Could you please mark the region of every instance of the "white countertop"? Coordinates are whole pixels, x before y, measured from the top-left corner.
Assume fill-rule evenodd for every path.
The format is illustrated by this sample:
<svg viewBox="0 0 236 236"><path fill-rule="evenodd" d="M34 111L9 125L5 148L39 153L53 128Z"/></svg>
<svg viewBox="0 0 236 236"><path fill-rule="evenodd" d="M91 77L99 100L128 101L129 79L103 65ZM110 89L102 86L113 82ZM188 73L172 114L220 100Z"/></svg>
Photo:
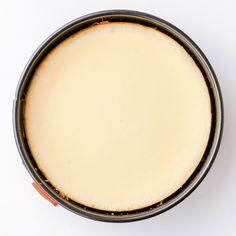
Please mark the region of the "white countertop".
<svg viewBox="0 0 236 236"><path fill-rule="evenodd" d="M1 31L0 44L0 105L1 109L0 124L0 155L1 159L0 172L1 185L0 196L0 235L22 235L26 236L49 235L82 235L91 236L100 235L104 236L117 235L179 235L183 236L188 235L236 235L235 223L236 199L236 68L236 16L235 12L236 4L234 0L217 1L210 0L206 1L202 0L195 1L191 0L172 1L168 0L135 0L105 0L101 1L95 0L46 0L36 1L24 0L20 1L6 0L0 0L0 27ZM223 140L218 156L211 170L203 182L190 196L177 206L161 215L142 221L132 223L116 224L97 222L80 217L60 207L54 207L37 193L31 185L32 180L28 173L23 166L14 141L12 125L12 107L16 86L20 75L27 61L33 52L41 42L58 28L69 21L85 14L106 9L131 9L146 12L160 17L177 26L192 38L205 53L212 65L219 79L223 95L225 110L225 122Z"/></svg>

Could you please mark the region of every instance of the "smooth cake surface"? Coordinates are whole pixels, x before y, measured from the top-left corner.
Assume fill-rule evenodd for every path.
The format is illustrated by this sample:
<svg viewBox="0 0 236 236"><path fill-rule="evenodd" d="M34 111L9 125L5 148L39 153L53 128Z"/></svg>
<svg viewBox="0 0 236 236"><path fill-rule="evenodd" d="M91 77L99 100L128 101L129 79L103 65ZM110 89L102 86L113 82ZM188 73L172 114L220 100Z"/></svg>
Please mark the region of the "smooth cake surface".
<svg viewBox="0 0 236 236"><path fill-rule="evenodd" d="M211 113L209 93L202 74L190 55L175 41L158 30L132 23L106 23L96 25L75 34L53 49L36 70L26 96L25 119L26 134L30 149L36 162L47 178L57 189L75 201L94 208L113 211L127 211L148 206L164 199L169 196L181 187L191 175L201 160L208 141L211 125Z"/></svg>

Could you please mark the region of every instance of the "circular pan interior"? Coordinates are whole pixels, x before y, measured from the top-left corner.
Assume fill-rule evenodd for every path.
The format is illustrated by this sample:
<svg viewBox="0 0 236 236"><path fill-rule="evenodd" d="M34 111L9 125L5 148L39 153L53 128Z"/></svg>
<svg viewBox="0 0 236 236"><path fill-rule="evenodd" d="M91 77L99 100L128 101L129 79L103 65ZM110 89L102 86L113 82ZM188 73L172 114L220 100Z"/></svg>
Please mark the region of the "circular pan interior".
<svg viewBox="0 0 236 236"><path fill-rule="evenodd" d="M19 83L16 94L16 98L14 103L13 120L14 130L16 142L24 164L34 180L50 197L69 210L80 215L97 220L112 222L125 222L143 219L159 214L169 209L179 203L195 189L203 179L212 165L218 150L221 138L223 122L223 108L220 90L215 74L210 64L204 55L194 42L190 38L177 28L169 23L159 18L141 12L122 10L110 10L91 14L77 19L69 23L61 28L48 38L35 52L26 66ZM66 38L79 31L95 24L100 23L104 21L113 22L129 22L136 23L151 27L159 30L172 38L185 48L185 49L191 56L200 69L205 79L210 94L212 113L212 124L209 141L201 162L191 176L183 186L170 196L162 201L144 208L125 212L113 212L96 209L84 206L68 198L63 197L50 183L45 181L45 177L38 167L30 151L25 134L23 121L25 96L30 82L36 68L44 58L52 49Z"/></svg>

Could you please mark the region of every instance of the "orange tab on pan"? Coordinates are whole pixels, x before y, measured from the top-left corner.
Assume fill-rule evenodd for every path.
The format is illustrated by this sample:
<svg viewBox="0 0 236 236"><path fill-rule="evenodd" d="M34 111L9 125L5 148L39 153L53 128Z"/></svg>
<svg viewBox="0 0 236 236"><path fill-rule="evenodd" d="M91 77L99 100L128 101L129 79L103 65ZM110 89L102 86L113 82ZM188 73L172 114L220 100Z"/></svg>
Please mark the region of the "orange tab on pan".
<svg viewBox="0 0 236 236"><path fill-rule="evenodd" d="M32 183L33 186L40 195L47 200L56 207L57 205L58 207L58 203L51 199L35 182Z"/></svg>

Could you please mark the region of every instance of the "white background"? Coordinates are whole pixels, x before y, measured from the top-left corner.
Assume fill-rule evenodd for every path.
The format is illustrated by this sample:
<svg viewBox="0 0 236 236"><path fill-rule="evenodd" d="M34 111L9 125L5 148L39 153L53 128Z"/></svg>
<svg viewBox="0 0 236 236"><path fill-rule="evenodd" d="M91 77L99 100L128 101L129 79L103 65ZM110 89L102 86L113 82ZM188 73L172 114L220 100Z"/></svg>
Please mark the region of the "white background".
<svg viewBox="0 0 236 236"><path fill-rule="evenodd" d="M0 136L0 235L4 236L13 235L35 236L54 235L99 235L103 236L120 235L192 235L236 235L236 151L236 25L236 4L234 0L215 1L200 0L164 1L152 0L63 0L20 0L0 0ZM80 217L60 207L54 207L40 196L31 186L32 180L23 166L15 145L12 128L12 104L17 83L20 75L27 61L33 52L42 41L60 26L82 15L100 10L117 9L130 9L142 11L156 15L174 24L185 32L197 43L207 56L213 66L221 84L225 107L225 125L222 145L216 161L208 175L201 185L183 202L171 210L163 214L147 220L131 223L116 224L97 222Z"/></svg>

